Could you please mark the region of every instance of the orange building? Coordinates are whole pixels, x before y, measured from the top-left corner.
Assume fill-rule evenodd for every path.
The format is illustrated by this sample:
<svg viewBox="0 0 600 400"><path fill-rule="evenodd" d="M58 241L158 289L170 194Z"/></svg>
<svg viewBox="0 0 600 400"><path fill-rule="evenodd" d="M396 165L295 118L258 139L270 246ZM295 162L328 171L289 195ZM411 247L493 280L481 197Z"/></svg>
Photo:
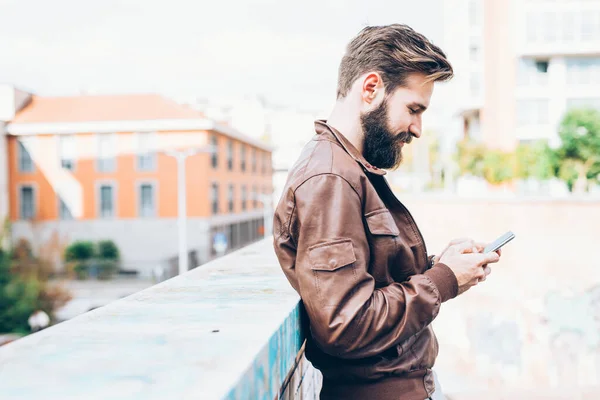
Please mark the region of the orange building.
<svg viewBox="0 0 600 400"><path fill-rule="evenodd" d="M4 127L7 164L9 216L12 223L12 239L26 238L40 251L51 247L51 243L62 244L77 240L113 239L122 251L123 267L148 275L157 268L168 268L169 261L177 256L178 177L174 152L193 149L197 152L185 159L188 229L187 235L192 266L206 262L215 255L212 244L215 233L222 232L228 239L228 249L234 249L262 237L264 207L261 196L272 193L271 149L263 143L245 136L228 126L206 118L200 112L157 95L78 96L72 97L43 97L34 95L29 97ZM60 252L56 251L50 256L59 262ZM217 150L212 153L206 151L212 147Z"/></svg>

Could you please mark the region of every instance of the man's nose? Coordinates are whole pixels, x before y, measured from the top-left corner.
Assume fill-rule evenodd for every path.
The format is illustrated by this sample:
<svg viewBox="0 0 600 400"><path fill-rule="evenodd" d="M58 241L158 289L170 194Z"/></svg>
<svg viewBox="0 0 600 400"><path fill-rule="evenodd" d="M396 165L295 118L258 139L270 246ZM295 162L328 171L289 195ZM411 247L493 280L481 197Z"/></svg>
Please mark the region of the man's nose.
<svg viewBox="0 0 600 400"><path fill-rule="evenodd" d="M411 124L409 128L409 132L414 136L417 138L420 138L421 136L421 129L419 125L415 124Z"/></svg>

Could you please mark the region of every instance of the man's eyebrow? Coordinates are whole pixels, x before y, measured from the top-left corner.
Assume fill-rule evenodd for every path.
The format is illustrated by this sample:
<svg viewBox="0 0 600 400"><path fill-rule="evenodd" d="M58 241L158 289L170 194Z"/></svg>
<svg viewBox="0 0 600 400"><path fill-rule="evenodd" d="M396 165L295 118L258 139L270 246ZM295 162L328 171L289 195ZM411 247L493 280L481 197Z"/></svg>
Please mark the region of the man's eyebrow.
<svg viewBox="0 0 600 400"><path fill-rule="evenodd" d="M419 111L424 111L428 108L426 106L420 103L416 102L413 102L409 104L409 107L413 108L417 108L421 110Z"/></svg>

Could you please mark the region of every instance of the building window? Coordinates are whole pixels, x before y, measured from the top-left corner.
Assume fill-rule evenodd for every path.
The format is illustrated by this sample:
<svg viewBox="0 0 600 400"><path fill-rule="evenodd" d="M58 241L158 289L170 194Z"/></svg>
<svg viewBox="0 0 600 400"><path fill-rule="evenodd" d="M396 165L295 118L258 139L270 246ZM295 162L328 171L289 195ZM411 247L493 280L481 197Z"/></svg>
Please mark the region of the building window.
<svg viewBox="0 0 600 400"><path fill-rule="evenodd" d="M28 185L20 187L20 219L24 220L33 219L35 215L34 190L32 186Z"/></svg>
<svg viewBox="0 0 600 400"><path fill-rule="evenodd" d="M541 74L545 74L548 72L549 62L548 60L536 60L535 63L536 71Z"/></svg>
<svg viewBox="0 0 600 400"><path fill-rule="evenodd" d="M479 59L479 47L476 45L471 45L469 49L470 61L473 62L477 62Z"/></svg>
<svg viewBox="0 0 600 400"><path fill-rule="evenodd" d="M30 153L28 149L31 145L31 140L18 139L18 159L19 171L25 173L34 172L34 165Z"/></svg>
<svg viewBox="0 0 600 400"><path fill-rule="evenodd" d="M244 184L241 188L241 196L242 210L245 211L247 207L247 192L246 187Z"/></svg>
<svg viewBox="0 0 600 400"><path fill-rule="evenodd" d="M468 6L469 20L469 24L472 26L477 26L479 25L478 4L478 0L470 0Z"/></svg>
<svg viewBox="0 0 600 400"><path fill-rule="evenodd" d="M271 163L270 155L269 153L265 153L264 156L264 160L263 164L264 168L264 173L267 174L270 172L270 161Z"/></svg>
<svg viewBox="0 0 600 400"><path fill-rule="evenodd" d="M229 185L228 196L228 208L229 212L233 212L234 210L234 185L232 184Z"/></svg>
<svg viewBox="0 0 600 400"><path fill-rule="evenodd" d="M227 158L228 168L230 171L233 170L233 141L229 140L227 150Z"/></svg>
<svg viewBox="0 0 600 400"><path fill-rule="evenodd" d="M596 12L582 12L581 17L581 23L580 27L581 31L581 40L588 41L594 39L598 36L597 33L598 28L597 25L598 24Z"/></svg>
<svg viewBox="0 0 600 400"><path fill-rule="evenodd" d="M470 91L472 96L479 96L480 94L480 84L479 75L475 72L471 72L470 77Z"/></svg>
<svg viewBox="0 0 600 400"><path fill-rule="evenodd" d="M137 133L137 166L138 170L143 171L151 171L155 170L156 166L156 134L152 132L147 132L143 133Z"/></svg>
<svg viewBox="0 0 600 400"><path fill-rule="evenodd" d="M575 58L566 58L566 65L567 83L570 84L581 85L600 84L600 58L596 57L591 58Z"/></svg>
<svg viewBox="0 0 600 400"><path fill-rule="evenodd" d="M526 99L522 100L517 100L516 107L517 124L521 126L526 125L530 125L545 124L549 122L549 103L547 99Z"/></svg>
<svg viewBox="0 0 600 400"><path fill-rule="evenodd" d="M211 197L212 213L214 214L218 214L219 208L219 188L217 183L213 183L211 189Z"/></svg>
<svg viewBox="0 0 600 400"><path fill-rule="evenodd" d="M258 194L256 186L254 186L252 190L253 206L254 209L258 208Z"/></svg>
<svg viewBox="0 0 600 400"><path fill-rule="evenodd" d="M244 172L245 172L246 168L246 146L242 144L241 147L241 171Z"/></svg>
<svg viewBox="0 0 600 400"><path fill-rule="evenodd" d="M59 137L59 152L61 167L68 170L73 171L75 167L76 151L76 137L73 135L63 135Z"/></svg>
<svg viewBox="0 0 600 400"><path fill-rule="evenodd" d="M548 84L548 76L549 60L539 60L528 58L523 58L518 61L517 72L517 84L520 86L542 86Z"/></svg>
<svg viewBox="0 0 600 400"><path fill-rule="evenodd" d="M255 148L253 148L252 151L252 172L255 173L256 173L257 165L257 152Z"/></svg>
<svg viewBox="0 0 600 400"><path fill-rule="evenodd" d="M539 31L540 14L536 12L529 12L526 16L526 38L527 42L531 43L535 43L538 39L539 35L538 31Z"/></svg>
<svg viewBox="0 0 600 400"><path fill-rule="evenodd" d="M139 186L139 217L152 217L156 216L155 192L153 184L148 183L144 183Z"/></svg>
<svg viewBox="0 0 600 400"><path fill-rule="evenodd" d="M111 218L115 216L114 207L114 190L112 185L104 184L100 186L99 194L100 192L100 218Z"/></svg>
<svg viewBox="0 0 600 400"><path fill-rule="evenodd" d="M59 206L59 218L62 220L69 220L73 219L73 216L70 209L62 198L62 197L58 196Z"/></svg>
<svg viewBox="0 0 600 400"><path fill-rule="evenodd" d="M580 108L592 108L600 111L600 100L599 96L594 98L575 98L567 99L567 109Z"/></svg>
<svg viewBox="0 0 600 400"><path fill-rule="evenodd" d="M99 172L114 172L116 168L116 139L114 134L100 134L97 136L98 140L98 153L97 168Z"/></svg>
<svg viewBox="0 0 600 400"><path fill-rule="evenodd" d="M216 135L212 135L211 140L212 150L213 150L211 154L211 164L213 168L217 168L218 166L218 139Z"/></svg>
<svg viewBox="0 0 600 400"><path fill-rule="evenodd" d="M572 11L568 11L562 14L563 21L562 22L563 26L562 27L562 39L566 42L572 42L575 38L575 34L578 24L576 21L576 13Z"/></svg>
<svg viewBox="0 0 600 400"><path fill-rule="evenodd" d="M543 41L546 43L551 43L556 42L557 38L557 34L560 28L558 22L557 13L548 11L550 12L545 12L541 14L542 19L542 23Z"/></svg>

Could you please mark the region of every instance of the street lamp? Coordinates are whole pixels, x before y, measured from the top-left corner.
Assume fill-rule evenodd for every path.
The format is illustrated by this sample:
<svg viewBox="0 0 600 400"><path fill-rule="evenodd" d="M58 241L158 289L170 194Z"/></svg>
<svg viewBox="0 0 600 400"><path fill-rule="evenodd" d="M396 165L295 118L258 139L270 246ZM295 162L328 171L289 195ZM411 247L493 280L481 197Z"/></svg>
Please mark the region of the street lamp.
<svg viewBox="0 0 600 400"><path fill-rule="evenodd" d="M161 153L173 157L177 160L177 169L178 181L177 185L178 207L178 245L179 249L178 264L179 275L188 271L187 238L186 185L186 179L185 162L187 157L202 153L212 153L216 150L213 145L202 148L192 148L180 150L166 150Z"/></svg>

